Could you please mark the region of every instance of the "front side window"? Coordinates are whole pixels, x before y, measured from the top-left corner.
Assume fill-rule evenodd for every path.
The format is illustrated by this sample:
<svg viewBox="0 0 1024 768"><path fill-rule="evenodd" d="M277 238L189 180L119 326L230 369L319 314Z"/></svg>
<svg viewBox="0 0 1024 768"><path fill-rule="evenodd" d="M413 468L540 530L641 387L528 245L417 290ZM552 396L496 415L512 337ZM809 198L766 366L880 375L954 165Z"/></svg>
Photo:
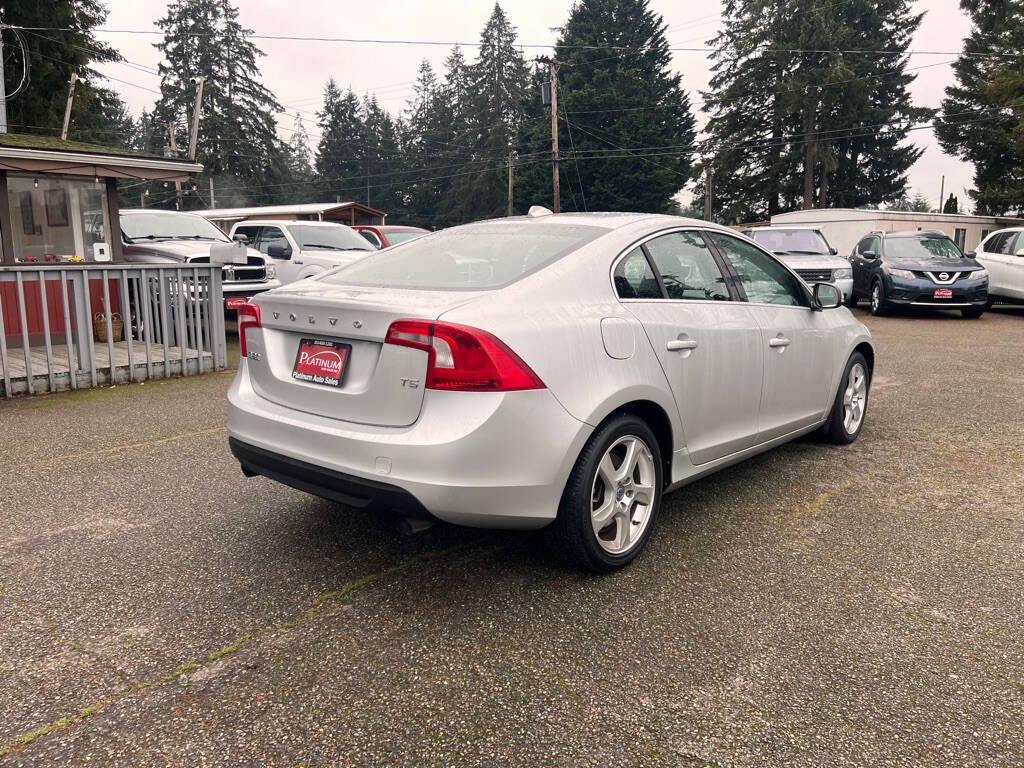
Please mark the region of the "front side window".
<svg viewBox="0 0 1024 768"><path fill-rule="evenodd" d="M709 236L736 272L748 298L751 303L791 306L808 306L804 291L797 278L773 258L749 243L732 236L717 232L709 232Z"/></svg>
<svg viewBox="0 0 1024 768"><path fill-rule="evenodd" d="M290 247L281 228L264 226L262 227L258 243L258 250L266 256L271 245L277 245L286 248Z"/></svg>
<svg viewBox="0 0 1024 768"><path fill-rule="evenodd" d="M1013 252L1012 247L1016 237L1016 233L1012 232L995 233L985 245L983 251L995 254L1009 255Z"/></svg>
<svg viewBox="0 0 1024 768"><path fill-rule="evenodd" d="M728 301L730 297L722 274L706 242L698 231L668 233L648 241L645 245L662 279L668 299L709 300Z"/></svg>
<svg viewBox="0 0 1024 768"><path fill-rule="evenodd" d="M871 251L877 255L879 251L879 240L877 236L870 236L862 239L855 250L859 254L863 254Z"/></svg>
<svg viewBox="0 0 1024 768"><path fill-rule="evenodd" d="M350 265L327 273L320 279L333 283L427 290L490 290L507 286L577 250L608 231L603 227L556 223L493 222L456 227L412 240L397 247L378 251Z"/></svg>
<svg viewBox="0 0 1024 768"><path fill-rule="evenodd" d="M646 256L641 248L636 248L620 261L614 272L614 279L617 295L622 299L659 299L663 297L656 278Z"/></svg>
<svg viewBox="0 0 1024 768"><path fill-rule="evenodd" d="M382 244L380 240L372 230L360 230L359 233L363 238L376 248L380 248Z"/></svg>
<svg viewBox="0 0 1024 768"><path fill-rule="evenodd" d="M109 261L112 257L106 236L109 214L104 186L96 183L92 177L82 178L43 176L34 177L9 174L8 179L8 202L11 219L11 235L15 261L22 263L67 263Z"/></svg>

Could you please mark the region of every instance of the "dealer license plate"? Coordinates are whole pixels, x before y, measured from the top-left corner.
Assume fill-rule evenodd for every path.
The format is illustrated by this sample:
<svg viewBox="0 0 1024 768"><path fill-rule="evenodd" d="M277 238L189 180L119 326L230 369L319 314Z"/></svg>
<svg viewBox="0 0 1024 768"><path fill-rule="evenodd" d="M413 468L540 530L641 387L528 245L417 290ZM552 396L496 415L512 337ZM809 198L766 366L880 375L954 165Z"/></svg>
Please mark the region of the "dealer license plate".
<svg viewBox="0 0 1024 768"><path fill-rule="evenodd" d="M336 387L341 386L351 348L349 344L329 340L307 339L300 340L297 356L291 378L302 381Z"/></svg>
<svg viewBox="0 0 1024 768"><path fill-rule="evenodd" d="M951 289L934 289L934 298L939 299L950 299L953 297L953 293Z"/></svg>

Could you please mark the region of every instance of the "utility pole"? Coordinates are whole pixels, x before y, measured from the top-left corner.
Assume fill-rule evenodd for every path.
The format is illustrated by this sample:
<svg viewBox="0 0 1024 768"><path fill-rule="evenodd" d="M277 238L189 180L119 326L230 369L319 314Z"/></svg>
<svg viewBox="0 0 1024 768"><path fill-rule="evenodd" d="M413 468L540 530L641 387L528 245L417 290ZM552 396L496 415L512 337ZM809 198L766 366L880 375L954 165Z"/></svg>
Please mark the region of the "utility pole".
<svg viewBox="0 0 1024 768"><path fill-rule="evenodd" d="M196 91L189 141L189 160L194 162L196 157L197 141L199 121L204 83L205 78L200 76L195 79Z"/></svg>
<svg viewBox="0 0 1024 768"><path fill-rule="evenodd" d="M551 83L551 111L552 133L553 179L553 199L554 203L553 210L555 214L560 213L560 189L559 166L558 128L557 113L557 101L558 65L555 60L549 60Z"/></svg>
<svg viewBox="0 0 1024 768"><path fill-rule="evenodd" d="M546 57L537 57L534 61L549 65L550 79L547 90L542 87L542 104L550 103L551 109L553 176L553 213L560 213L560 187L559 166L557 104L557 90L559 62Z"/></svg>
<svg viewBox="0 0 1024 768"><path fill-rule="evenodd" d="M941 178L940 192L938 212L942 213L944 209L944 185L945 177L944 174Z"/></svg>
<svg viewBox="0 0 1024 768"><path fill-rule="evenodd" d="M3 64L3 46L2 33L3 29L2 12L2 8L0 8L0 133L7 133L7 115L6 102L5 79Z"/></svg>
<svg viewBox="0 0 1024 768"><path fill-rule="evenodd" d="M507 215L511 217L513 214L513 153L510 145L508 155L508 183L507 206Z"/></svg>
<svg viewBox="0 0 1024 768"><path fill-rule="evenodd" d="M76 73L72 72L70 78L70 83L62 129L61 140L66 140L68 132L71 113L76 84L78 77Z"/></svg>
<svg viewBox="0 0 1024 768"><path fill-rule="evenodd" d="M711 222L712 211L713 171L709 165L705 170L705 187L704 210L704 220Z"/></svg>
<svg viewBox="0 0 1024 768"><path fill-rule="evenodd" d="M168 126L170 141L170 147L175 157L177 157L177 149L175 131L176 126L173 122ZM182 210L183 204L183 199L181 183L180 181L175 181L176 197L176 206L177 210Z"/></svg>

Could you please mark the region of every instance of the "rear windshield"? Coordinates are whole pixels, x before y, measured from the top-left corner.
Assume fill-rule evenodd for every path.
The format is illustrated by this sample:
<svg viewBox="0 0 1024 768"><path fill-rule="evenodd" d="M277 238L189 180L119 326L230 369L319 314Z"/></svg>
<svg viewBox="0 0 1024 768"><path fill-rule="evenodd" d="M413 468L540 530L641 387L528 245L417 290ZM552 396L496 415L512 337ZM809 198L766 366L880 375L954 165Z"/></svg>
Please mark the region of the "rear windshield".
<svg viewBox="0 0 1024 768"><path fill-rule="evenodd" d="M759 244L771 251L779 253L784 252L802 254L809 254L822 255L829 254L829 248L823 236L815 230L796 230L772 229L752 232L752 238Z"/></svg>
<svg viewBox="0 0 1024 768"><path fill-rule="evenodd" d="M377 252L353 264L328 273L321 279L333 283L431 290L483 290L500 288L544 267L593 240L608 231L599 227L553 224L535 226L525 223L507 222L454 228L417 238L392 248Z"/></svg>
<svg viewBox="0 0 1024 768"><path fill-rule="evenodd" d="M891 259L943 259L962 258L963 254L955 243L947 237L895 237L897 238L886 238L885 247L886 256Z"/></svg>
<svg viewBox="0 0 1024 768"><path fill-rule="evenodd" d="M367 251L376 250L370 244L355 231L344 225L314 225L292 224L288 227L301 250L337 250L348 251L352 250Z"/></svg>

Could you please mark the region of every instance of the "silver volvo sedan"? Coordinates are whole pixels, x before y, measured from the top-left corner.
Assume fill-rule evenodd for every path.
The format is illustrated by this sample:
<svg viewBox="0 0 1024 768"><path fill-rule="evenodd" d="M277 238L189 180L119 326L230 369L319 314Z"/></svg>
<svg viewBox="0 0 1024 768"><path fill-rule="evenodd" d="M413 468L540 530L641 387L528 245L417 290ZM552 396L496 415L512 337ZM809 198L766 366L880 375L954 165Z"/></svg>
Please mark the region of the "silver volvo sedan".
<svg viewBox="0 0 1024 768"><path fill-rule="evenodd" d="M536 207L525 217L486 221L433 233L307 280L261 294L238 309L242 362L229 394L229 442L243 470L352 506L388 508L408 517L485 527L542 528L552 549L572 562L598 572L626 565L641 550L655 525L663 494L726 466L815 430L832 443L851 443L863 428L874 359L869 332L841 303L834 284L805 284L773 255L731 230L701 221L649 214L552 214Z"/></svg>

